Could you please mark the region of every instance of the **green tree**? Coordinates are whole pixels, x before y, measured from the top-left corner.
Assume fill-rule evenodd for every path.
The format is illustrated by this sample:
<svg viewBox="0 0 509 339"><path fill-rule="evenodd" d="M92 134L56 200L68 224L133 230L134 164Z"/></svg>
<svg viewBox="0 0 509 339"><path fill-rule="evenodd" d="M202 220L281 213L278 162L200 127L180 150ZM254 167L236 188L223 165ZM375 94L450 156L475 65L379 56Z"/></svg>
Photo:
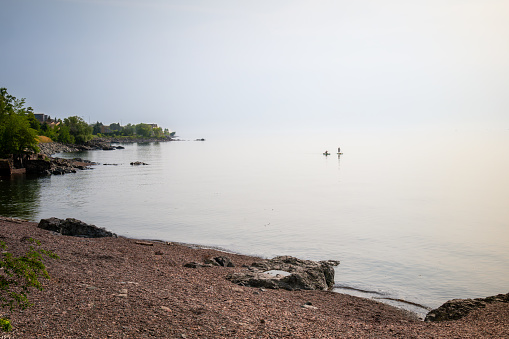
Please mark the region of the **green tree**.
<svg viewBox="0 0 509 339"><path fill-rule="evenodd" d="M31 128L32 128L38 132L40 131L41 125L41 124L37 119L32 111L30 110L32 110L29 106L27 117Z"/></svg>
<svg viewBox="0 0 509 339"><path fill-rule="evenodd" d="M103 125L102 123L97 121L93 126L92 134L95 135L99 134L100 132L101 134L101 128Z"/></svg>
<svg viewBox="0 0 509 339"><path fill-rule="evenodd" d="M150 125L142 123L136 125L136 134L143 137L147 137L147 138L152 136L152 128Z"/></svg>
<svg viewBox="0 0 509 339"><path fill-rule="evenodd" d="M24 255L17 257L6 251L7 247L5 243L0 240L0 248L2 251L0 261L0 307L4 308L8 307L11 311L15 308L25 309L31 305L27 299L32 287L42 291L42 285L39 281L40 278L50 278L46 268L42 260L46 257L57 259L57 255L49 251L40 248L40 242L30 238L26 240L37 246L30 245L29 249ZM10 330L11 326L8 320L4 319L0 319L1 328L5 331Z"/></svg>
<svg viewBox="0 0 509 339"><path fill-rule="evenodd" d="M74 136L70 134L70 129L68 126L64 125L61 124L59 127L56 140L61 143L66 143L71 144L75 143L75 138Z"/></svg>
<svg viewBox="0 0 509 339"><path fill-rule="evenodd" d="M134 134L135 130L135 126L134 126L130 123L123 127L122 131L122 135L129 136L135 135Z"/></svg>
<svg viewBox="0 0 509 339"><path fill-rule="evenodd" d="M165 137L164 136L164 134L162 128L158 127L157 128L153 128L152 130L154 135L154 137L159 138Z"/></svg>
<svg viewBox="0 0 509 339"><path fill-rule="evenodd" d="M68 127L70 135L74 137L74 142L79 144L83 144L88 141L92 139L93 128L86 123L81 117L76 116L72 116L64 119L64 125Z"/></svg>
<svg viewBox="0 0 509 339"><path fill-rule="evenodd" d="M9 154L21 155L39 151L37 137L37 132L30 125L28 115L31 109L24 108L25 99L19 100L8 94L6 88L0 88L0 156L5 156Z"/></svg>
<svg viewBox="0 0 509 339"><path fill-rule="evenodd" d="M119 123L112 123L109 125L110 131L120 131L122 128Z"/></svg>
<svg viewBox="0 0 509 339"><path fill-rule="evenodd" d="M40 134L44 136L48 137L53 140L56 141L58 137L57 131L46 122L41 125Z"/></svg>

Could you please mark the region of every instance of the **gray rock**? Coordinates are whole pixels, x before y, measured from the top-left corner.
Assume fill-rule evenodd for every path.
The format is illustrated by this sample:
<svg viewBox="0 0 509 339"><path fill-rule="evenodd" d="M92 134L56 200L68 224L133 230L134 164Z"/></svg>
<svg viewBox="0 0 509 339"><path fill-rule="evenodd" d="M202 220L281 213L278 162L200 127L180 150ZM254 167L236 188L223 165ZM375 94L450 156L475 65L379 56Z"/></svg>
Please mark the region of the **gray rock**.
<svg viewBox="0 0 509 339"><path fill-rule="evenodd" d="M282 256L267 260L255 263L244 272L238 272L227 275L227 279L239 285L275 289L300 290L329 290L333 288L334 284L334 266L339 265L339 261L330 260L328 261L319 261L303 260L289 256ZM290 274L269 274L273 270L287 272Z"/></svg>
<svg viewBox="0 0 509 339"><path fill-rule="evenodd" d="M303 305L300 307L307 309L315 309L313 310L319 309L315 306L311 305L311 303L307 303Z"/></svg>
<svg viewBox="0 0 509 339"><path fill-rule="evenodd" d="M92 238L103 237L117 237L117 235L104 229L105 228L100 228L94 225L87 224L79 220L71 218L64 219L60 219L53 217L46 219L41 219L37 227L47 230L59 233L63 235L82 237Z"/></svg>
<svg viewBox="0 0 509 339"><path fill-rule="evenodd" d="M438 321L457 320L464 317L474 310L481 308L485 308L488 303L500 302L509 303L509 293L506 294L498 294L498 295L485 298L467 299L454 299L448 301L436 309L429 312L426 316L425 321L438 322Z"/></svg>
<svg viewBox="0 0 509 339"><path fill-rule="evenodd" d="M184 267L189 268L197 268L201 266L201 264L196 262L188 262L190 263L186 263L182 266Z"/></svg>
<svg viewBox="0 0 509 339"><path fill-rule="evenodd" d="M224 256L219 256L214 258L213 258L216 263L220 266L227 267L234 267L234 265L228 257Z"/></svg>

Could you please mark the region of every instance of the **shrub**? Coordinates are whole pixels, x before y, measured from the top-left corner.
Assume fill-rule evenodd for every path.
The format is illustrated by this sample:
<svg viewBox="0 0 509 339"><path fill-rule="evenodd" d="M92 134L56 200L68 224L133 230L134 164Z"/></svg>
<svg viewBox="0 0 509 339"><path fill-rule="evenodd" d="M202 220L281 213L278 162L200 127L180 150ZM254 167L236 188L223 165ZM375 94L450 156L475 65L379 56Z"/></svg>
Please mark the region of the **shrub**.
<svg viewBox="0 0 509 339"><path fill-rule="evenodd" d="M45 266L42 261L44 257L57 259L59 257L50 251L40 248L40 242L31 238L27 238L27 241L36 246L30 245L29 249L24 255L17 257L6 251L7 247L5 243L0 240L0 249L4 250L0 260L0 307L7 307L11 311L15 308L25 309L31 305L28 301L28 295L33 287L42 291L42 285L38 279L41 278L50 278ZM0 328L5 331L11 328L9 320L1 319Z"/></svg>
<svg viewBox="0 0 509 339"><path fill-rule="evenodd" d="M0 330L3 330L4 332L8 332L13 329L12 328L11 324L9 320L0 318Z"/></svg>

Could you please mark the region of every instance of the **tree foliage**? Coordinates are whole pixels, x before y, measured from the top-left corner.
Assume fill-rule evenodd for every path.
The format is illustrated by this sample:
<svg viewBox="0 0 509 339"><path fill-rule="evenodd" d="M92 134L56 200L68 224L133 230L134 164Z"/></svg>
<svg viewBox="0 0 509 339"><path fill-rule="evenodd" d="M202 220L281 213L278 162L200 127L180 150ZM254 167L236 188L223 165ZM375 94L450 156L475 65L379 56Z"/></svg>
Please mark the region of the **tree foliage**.
<svg viewBox="0 0 509 339"><path fill-rule="evenodd" d="M40 248L40 242L29 237L27 241L31 243L29 250L24 255L17 257L6 251L7 247L5 243L0 240L0 249L3 249L0 260L0 307L4 308L8 308L12 311L15 308L25 309L31 305L28 300L28 295L33 287L42 291L42 285L39 280L41 278L49 279L50 277L42 260L46 257L57 259L59 257L52 252ZM2 326L4 330L9 330L10 324L3 319Z"/></svg>
<svg viewBox="0 0 509 339"><path fill-rule="evenodd" d="M123 128L122 134L126 136L130 136L134 135L135 131L135 126L129 123Z"/></svg>
<svg viewBox="0 0 509 339"><path fill-rule="evenodd" d="M19 159L23 159L23 154L38 153L38 135L46 136L52 140L64 143L72 143L83 144L92 139L94 135L103 134L107 136L117 136L132 137L136 135L143 138L163 138L174 137L175 133L149 124L142 123L135 125L129 123L125 126L121 126L119 122L108 125L108 130L104 131L104 124L98 121L92 125L88 125L81 117L73 116L60 120L47 118L42 124L36 118L31 107L25 108L25 99L17 99L13 96L8 94L6 88L0 88L0 157L14 154Z"/></svg>
<svg viewBox="0 0 509 339"><path fill-rule="evenodd" d="M38 133L40 131L41 125L37 119L36 118L33 112L29 111L31 112L28 112L27 117L28 120L31 128L35 130Z"/></svg>
<svg viewBox="0 0 509 339"><path fill-rule="evenodd" d="M147 138L152 136L152 126L147 124L142 123L135 125L136 133L136 134L143 137L147 137Z"/></svg>
<svg viewBox="0 0 509 339"><path fill-rule="evenodd" d="M83 144L92 139L93 128L86 123L81 117L76 116L72 116L64 119L64 126L68 127L70 135L74 138L74 142L78 144Z"/></svg>
<svg viewBox="0 0 509 339"><path fill-rule="evenodd" d="M70 128L67 126L62 124L58 126L57 133L57 138L56 140L61 143L65 143L72 144L75 142L75 137L70 134Z"/></svg>
<svg viewBox="0 0 509 339"><path fill-rule="evenodd" d="M24 108L25 99L17 99L13 96L8 94L6 88L0 88L0 156L5 156L9 154L14 154L19 155L34 152L38 152L37 142L37 131L31 127L31 120L29 116L33 116L32 108Z"/></svg>
<svg viewBox="0 0 509 339"><path fill-rule="evenodd" d="M164 133L162 128L158 127L152 129L154 137L159 138L160 138L164 137Z"/></svg>
<svg viewBox="0 0 509 339"><path fill-rule="evenodd" d="M101 122L97 121L93 126L92 134L95 135L99 134L100 132L101 134L101 128L103 125Z"/></svg>
<svg viewBox="0 0 509 339"><path fill-rule="evenodd" d="M109 125L109 129L112 131L121 131L122 127L121 128L120 123L112 123Z"/></svg>

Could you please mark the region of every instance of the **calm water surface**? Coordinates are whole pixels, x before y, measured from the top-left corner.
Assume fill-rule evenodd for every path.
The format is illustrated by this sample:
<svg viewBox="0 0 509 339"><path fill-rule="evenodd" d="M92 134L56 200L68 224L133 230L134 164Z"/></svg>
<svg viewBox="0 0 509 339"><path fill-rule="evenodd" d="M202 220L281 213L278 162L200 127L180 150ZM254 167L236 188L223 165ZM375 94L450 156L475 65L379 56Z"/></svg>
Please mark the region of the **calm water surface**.
<svg viewBox="0 0 509 339"><path fill-rule="evenodd" d="M389 299L399 299L429 307L435 307L452 298L480 297L509 292L509 252L507 245L509 230L509 163L505 148L509 143L508 132L478 133L400 133L327 135L318 137L292 137L196 141L144 144L126 144L124 150L83 152L79 154L62 154L58 156L85 158L100 163L94 170L31 180L21 178L1 181L0 214L36 220L48 217L73 217L111 230L119 234L137 238L166 240L220 247L237 252L262 256L291 255L313 260L336 259L342 262L336 270L336 291L374 298L424 314L426 309ZM129 166L130 161L144 161L150 166ZM335 154L339 145L344 153L340 158ZM328 157L321 155L326 149L333 154Z"/></svg>

